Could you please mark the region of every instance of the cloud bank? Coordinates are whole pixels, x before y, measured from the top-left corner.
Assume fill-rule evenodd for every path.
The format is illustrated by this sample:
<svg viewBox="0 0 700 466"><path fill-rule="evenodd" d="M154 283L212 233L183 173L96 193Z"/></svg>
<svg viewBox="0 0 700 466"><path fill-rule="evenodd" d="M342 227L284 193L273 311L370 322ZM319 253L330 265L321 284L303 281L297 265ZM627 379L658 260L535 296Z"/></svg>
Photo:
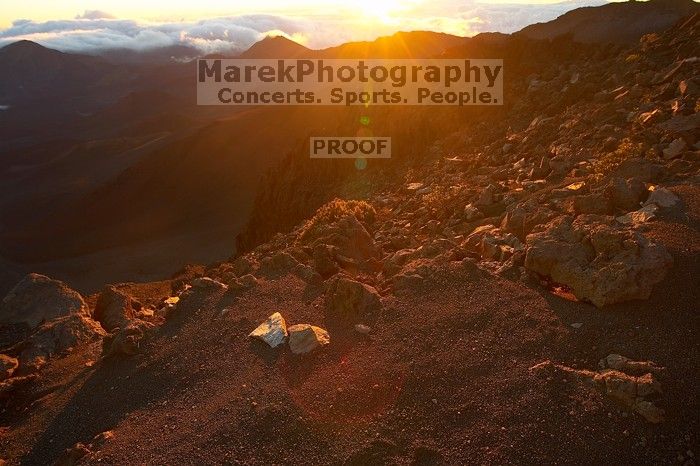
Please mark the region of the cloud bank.
<svg viewBox="0 0 700 466"><path fill-rule="evenodd" d="M350 41L369 40L401 30L429 30L465 36L487 31L514 32L529 24L551 20L567 11L582 6L603 4L605 0L578 0L553 4L490 4L474 2L456 2L448 0L438 0L418 7L385 21L368 22L366 18L334 16L296 17L269 15L246 15L205 19L201 21L157 23L115 18L107 12L95 10L86 11L73 19L38 22L30 20L17 20L8 28L0 31L0 47L22 39L32 40L45 46L67 52L98 53L106 50L121 49L144 51L173 46L188 46L203 54L218 53L230 54L242 51L267 35L283 35L312 48L323 48Z"/></svg>

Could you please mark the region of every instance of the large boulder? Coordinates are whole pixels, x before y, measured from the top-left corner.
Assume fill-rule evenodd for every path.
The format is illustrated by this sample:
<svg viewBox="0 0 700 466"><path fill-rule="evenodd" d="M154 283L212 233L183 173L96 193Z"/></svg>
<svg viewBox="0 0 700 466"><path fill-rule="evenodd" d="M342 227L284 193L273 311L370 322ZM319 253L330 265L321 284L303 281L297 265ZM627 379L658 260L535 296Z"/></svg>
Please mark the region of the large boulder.
<svg viewBox="0 0 700 466"><path fill-rule="evenodd" d="M598 307L634 299L645 299L650 296L653 286L664 278L672 263L672 258L663 246L652 242L639 233L616 223L613 217L588 215L580 215L575 219L569 216L562 216L552 221L542 231L528 235L525 267L538 274L550 277L553 281L568 286L577 298L591 302Z"/></svg>
<svg viewBox="0 0 700 466"><path fill-rule="evenodd" d="M70 349L102 338L106 334L99 323L88 317L78 314L60 317L43 324L21 345L21 350L19 354L20 367L31 366L39 367L49 357L67 352Z"/></svg>
<svg viewBox="0 0 700 466"><path fill-rule="evenodd" d="M106 331L111 332L118 328L125 328L135 317L137 312L142 309L142 305L124 292L109 284L101 293L98 298L94 312L94 317L102 326Z"/></svg>
<svg viewBox="0 0 700 466"><path fill-rule="evenodd" d="M378 310L381 306L380 297L376 289L369 285L344 277L339 277L330 281L327 287L325 302L327 315L332 318L342 321L354 321L368 313Z"/></svg>
<svg viewBox="0 0 700 466"><path fill-rule="evenodd" d="M81 295L62 282L36 273L32 273L25 276L6 296L0 304L0 324L25 324L33 328L46 321L59 317L71 315L89 315L89 311Z"/></svg>

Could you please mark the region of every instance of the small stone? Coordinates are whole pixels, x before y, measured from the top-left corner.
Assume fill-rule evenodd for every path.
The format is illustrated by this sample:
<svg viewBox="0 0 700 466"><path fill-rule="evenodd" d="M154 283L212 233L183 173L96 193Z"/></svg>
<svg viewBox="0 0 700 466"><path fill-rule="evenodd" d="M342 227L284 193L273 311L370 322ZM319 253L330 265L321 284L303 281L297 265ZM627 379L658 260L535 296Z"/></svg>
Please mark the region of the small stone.
<svg viewBox="0 0 700 466"><path fill-rule="evenodd" d="M319 347L327 345L330 343L330 337L327 331L319 327L307 324L298 324L289 327L289 342L290 350L295 354L301 354L310 352Z"/></svg>
<svg viewBox="0 0 700 466"><path fill-rule="evenodd" d="M260 339L267 343L270 347L274 348L283 343L288 335L288 332L285 320L279 312L276 312L249 334L249 337Z"/></svg>
<svg viewBox="0 0 700 466"><path fill-rule="evenodd" d="M572 327L576 329L578 329L582 327L583 325L583 323L579 322L575 322L577 323L572 323L571 326Z"/></svg>
<svg viewBox="0 0 700 466"><path fill-rule="evenodd" d="M257 278L254 276L250 274L246 274L239 278L240 283L241 283L244 288L253 288L253 287L257 286L258 282Z"/></svg>
<svg viewBox="0 0 700 466"><path fill-rule="evenodd" d="M192 286L196 288L205 289L228 289L227 285L220 282L209 277L202 277L192 280Z"/></svg>
<svg viewBox="0 0 700 466"><path fill-rule="evenodd" d="M363 324L356 324L354 327L355 331L361 334L366 335L370 333L372 329L368 326Z"/></svg>
<svg viewBox="0 0 700 466"><path fill-rule="evenodd" d="M483 215L480 210L477 209L474 205L470 203L465 206L464 211L464 219L467 221L472 221L483 217Z"/></svg>

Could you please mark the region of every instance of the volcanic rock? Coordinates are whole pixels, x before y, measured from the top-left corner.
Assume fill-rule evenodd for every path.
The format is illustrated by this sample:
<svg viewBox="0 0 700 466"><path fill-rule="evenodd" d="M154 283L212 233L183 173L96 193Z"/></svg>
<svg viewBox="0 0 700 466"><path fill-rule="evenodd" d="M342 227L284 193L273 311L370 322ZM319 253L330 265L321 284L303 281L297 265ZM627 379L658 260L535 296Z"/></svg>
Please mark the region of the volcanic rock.
<svg viewBox="0 0 700 466"><path fill-rule="evenodd" d="M331 248L324 244L317 244L313 249L313 257L314 267L316 270L324 279L332 276L338 272L338 268L333 259L331 251Z"/></svg>
<svg viewBox="0 0 700 466"><path fill-rule="evenodd" d="M57 317L72 315L89 315L89 311L81 295L60 281L51 279L39 274L32 273L25 276L6 296L0 304L0 323L8 324L17 323L23 323L33 328L43 321L48 321Z"/></svg>
<svg viewBox="0 0 700 466"><path fill-rule="evenodd" d="M262 258L260 265L260 272L266 275L273 277L285 275L294 270L300 263L296 258L286 251L281 251L269 257Z"/></svg>
<svg viewBox="0 0 700 466"><path fill-rule="evenodd" d="M295 354L300 354L307 353L321 346L324 346L330 343L330 337L327 331L319 327L307 324L298 324L288 327L289 337L289 342L290 350Z"/></svg>
<svg viewBox="0 0 700 466"><path fill-rule="evenodd" d="M670 208L675 206L681 199L668 189L661 187L656 187L651 193L645 204L646 205L654 204L662 208Z"/></svg>
<svg viewBox="0 0 700 466"><path fill-rule="evenodd" d="M662 367L657 365L653 362L649 361L636 361L619 354L610 354L599 362L599 366L602 370L607 368L625 372L634 375L643 375L647 373L652 373L657 375L661 374L666 370Z"/></svg>
<svg viewBox="0 0 700 466"><path fill-rule="evenodd" d="M318 245L326 245L334 247L336 261L343 257L348 259L345 264L352 263L361 267L365 262L379 258L379 251L366 227L376 215L369 204L352 201L342 201L336 200L320 208L315 215L304 227L298 236L298 241L314 248Z"/></svg>
<svg viewBox="0 0 700 466"><path fill-rule="evenodd" d="M612 200L615 207L624 211L634 210L638 208L646 191L644 184L640 179L632 178L626 180L617 177L612 179L609 188Z"/></svg>
<svg viewBox="0 0 700 466"><path fill-rule="evenodd" d="M325 302L327 315L333 318L343 321L350 321L358 319L368 313L378 310L381 306L380 297L376 289L369 285L343 277L339 277L329 282L326 291L326 297Z"/></svg>
<svg viewBox="0 0 700 466"><path fill-rule="evenodd" d="M483 217L483 213L472 204L470 203L465 206L464 211L464 219L469 222L476 220Z"/></svg>
<svg viewBox="0 0 700 466"><path fill-rule="evenodd" d="M90 318L80 314L75 314L67 316L60 317L43 324L22 344L22 349L18 357L21 368L38 360L45 360L52 356L63 353L74 347L94 341L104 336L105 332L99 323Z"/></svg>
<svg viewBox="0 0 700 466"><path fill-rule="evenodd" d="M262 340L270 346L274 348L284 343L284 342L288 335L287 325L283 317L279 312L274 312L266 321L262 323L254 330L249 335L249 337L260 339Z"/></svg>
<svg viewBox="0 0 700 466"><path fill-rule="evenodd" d="M573 200L573 209L575 214L594 214L605 215L613 213L613 204L612 199L608 195L598 192L597 192L586 195L576 196Z"/></svg>
<svg viewBox="0 0 700 466"><path fill-rule="evenodd" d="M658 423L663 421L664 411L656 406L650 399L654 399L662 393L660 384L650 372L640 376L630 375L619 370L611 369L603 369L597 372L586 370L580 370L557 364L547 360L530 368L531 372L541 377L545 376L551 380L558 374L565 374L587 386L597 389L611 399L619 403L623 406L639 414L651 423Z"/></svg>
<svg viewBox="0 0 700 466"><path fill-rule="evenodd" d="M0 382L1 382L11 377L18 366L19 362L17 359L4 354L0 354Z"/></svg>
<svg viewBox="0 0 700 466"><path fill-rule="evenodd" d="M687 146L685 142L682 138L677 138L670 143L667 148L663 149L663 155L665 159L671 159L679 156L685 150Z"/></svg>
<svg viewBox="0 0 700 466"><path fill-rule="evenodd" d="M192 282L192 287L195 288L213 290L223 290L227 289L227 285L220 282L209 277L201 277L195 278Z"/></svg>
<svg viewBox="0 0 700 466"><path fill-rule="evenodd" d="M102 327L109 332L113 331L117 328L124 328L129 322L135 318L137 312L142 309L142 305L125 293L115 287L110 285L105 288L101 293L98 298L94 312L94 319L101 323Z"/></svg>
<svg viewBox="0 0 700 466"><path fill-rule="evenodd" d="M145 337L148 330L155 326L151 323L136 319L128 323L125 327L106 337L103 342L103 355L106 357L118 355L123 355L130 356L135 355L141 352L141 344Z"/></svg>
<svg viewBox="0 0 700 466"><path fill-rule="evenodd" d="M571 216L560 217L549 223L544 230L528 236L525 267L532 271L549 277L556 282L568 286L579 299L590 301L598 307L632 299L645 299L650 296L653 286L664 278L672 263L672 258L663 246L652 242L640 234L615 224L612 218L589 215L581 215L574 220Z"/></svg>
<svg viewBox="0 0 700 466"><path fill-rule="evenodd" d="M654 204L649 204L637 210L618 217L616 219L618 222L624 225L637 225L654 219L659 208Z"/></svg>

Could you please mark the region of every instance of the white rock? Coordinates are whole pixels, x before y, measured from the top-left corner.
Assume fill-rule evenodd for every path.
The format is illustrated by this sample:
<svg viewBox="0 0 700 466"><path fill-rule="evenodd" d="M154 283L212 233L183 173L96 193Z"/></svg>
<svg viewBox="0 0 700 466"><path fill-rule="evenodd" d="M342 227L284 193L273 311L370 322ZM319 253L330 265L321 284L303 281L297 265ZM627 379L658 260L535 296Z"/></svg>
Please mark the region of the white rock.
<svg viewBox="0 0 700 466"><path fill-rule="evenodd" d="M307 353L321 346L329 345L330 341L330 337L327 331L319 327L307 324L298 324L289 327L289 342L290 350L295 354Z"/></svg>
<svg viewBox="0 0 700 466"><path fill-rule="evenodd" d="M271 347L276 347L283 343L288 335L287 325L284 319L280 313L276 312L249 334L250 337L261 339Z"/></svg>
<svg viewBox="0 0 700 466"><path fill-rule="evenodd" d="M355 331L364 335L366 335L370 333L372 329L368 326L363 324L356 324L354 327Z"/></svg>

